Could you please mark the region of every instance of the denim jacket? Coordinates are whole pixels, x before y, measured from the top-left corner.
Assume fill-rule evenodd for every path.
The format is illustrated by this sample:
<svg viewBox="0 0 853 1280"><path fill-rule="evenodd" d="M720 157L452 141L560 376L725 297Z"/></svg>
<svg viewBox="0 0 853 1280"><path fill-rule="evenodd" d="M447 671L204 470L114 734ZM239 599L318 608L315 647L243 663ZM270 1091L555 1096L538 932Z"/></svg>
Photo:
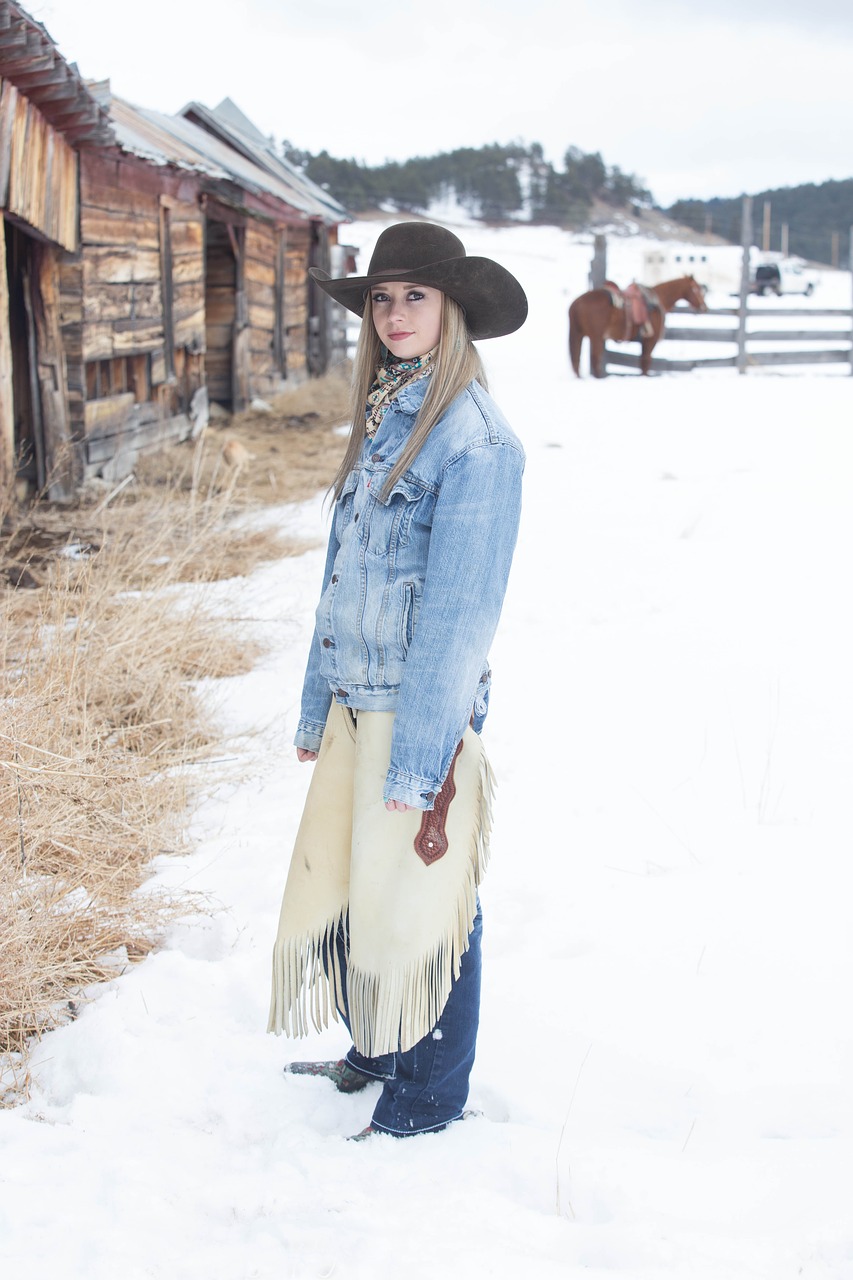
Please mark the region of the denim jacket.
<svg viewBox="0 0 853 1280"><path fill-rule="evenodd" d="M391 759L383 797L430 810L452 763L455 748L471 718L478 733L487 710L490 675L487 653L498 624L518 530L524 450L492 399L476 381L460 394L432 430L416 459L387 494L381 487L405 445L429 383L424 378L403 389L389 407L373 440L366 439L359 461L346 480L335 507L315 628L306 671L296 746L318 751L332 697L354 710L395 711Z"/></svg>

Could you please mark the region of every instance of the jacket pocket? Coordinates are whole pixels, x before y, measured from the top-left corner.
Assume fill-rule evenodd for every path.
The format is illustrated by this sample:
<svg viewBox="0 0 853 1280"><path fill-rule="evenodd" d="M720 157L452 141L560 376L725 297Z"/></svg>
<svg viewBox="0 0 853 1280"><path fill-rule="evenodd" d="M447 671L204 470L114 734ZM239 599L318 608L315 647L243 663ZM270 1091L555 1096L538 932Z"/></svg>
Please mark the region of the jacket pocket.
<svg viewBox="0 0 853 1280"><path fill-rule="evenodd" d="M431 491L414 481L401 477L389 492L378 498L371 510L367 542L368 550L377 557L386 557L398 548L409 544L414 523L428 528L431 524L435 498Z"/></svg>
<svg viewBox="0 0 853 1280"><path fill-rule="evenodd" d="M400 644L405 657L413 639L416 617L417 600L415 584L407 581L403 586L403 600L400 630Z"/></svg>

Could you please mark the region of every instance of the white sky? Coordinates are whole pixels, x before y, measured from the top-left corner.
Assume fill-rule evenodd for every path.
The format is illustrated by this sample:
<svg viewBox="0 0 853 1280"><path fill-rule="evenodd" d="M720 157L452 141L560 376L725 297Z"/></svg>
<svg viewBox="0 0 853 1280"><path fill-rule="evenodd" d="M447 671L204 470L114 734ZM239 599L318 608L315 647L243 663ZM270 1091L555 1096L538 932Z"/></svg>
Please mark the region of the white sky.
<svg viewBox="0 0 853 1280"><path fill-rule="evenodd" d="M213 107L227 95L265 132L305 148L374 163L498 141L541 142L549 159L559 164L568 145L601 152L606 163L639 175L663 205L679 197L725 195L853 176L853 5L847 0L718 0L707 13L679 0L436 0L428 5L405 0L389 7L358 0L147 0L139 6L108 0L44 0L29 7L85 77L110 78L115 92L139 105L174 112L193 98Z"/></svg>

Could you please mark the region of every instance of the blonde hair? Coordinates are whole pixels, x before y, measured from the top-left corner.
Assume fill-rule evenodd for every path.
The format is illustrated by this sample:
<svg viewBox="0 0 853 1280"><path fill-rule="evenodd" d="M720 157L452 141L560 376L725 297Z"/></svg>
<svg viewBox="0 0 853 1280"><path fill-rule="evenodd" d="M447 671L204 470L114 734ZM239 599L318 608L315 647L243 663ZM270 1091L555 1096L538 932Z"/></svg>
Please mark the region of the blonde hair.
<svg viewBox="0 0 853 1280"><path fill-rule="evenodd" d="M400 457L383 485L382 496L389 492L400 477L411 465L433 428L459 394L475 380L486 388L486 378L481 359L470 338L461 306L446 294L442 296L441 332L426 393L412 430ZM354 359L351 399L352 426L345 454L332 485L335 500L339 497L346 479L359 459L366 434L365 404L381 358L381 344L372 319L371 302L368 296Z"/></svg>

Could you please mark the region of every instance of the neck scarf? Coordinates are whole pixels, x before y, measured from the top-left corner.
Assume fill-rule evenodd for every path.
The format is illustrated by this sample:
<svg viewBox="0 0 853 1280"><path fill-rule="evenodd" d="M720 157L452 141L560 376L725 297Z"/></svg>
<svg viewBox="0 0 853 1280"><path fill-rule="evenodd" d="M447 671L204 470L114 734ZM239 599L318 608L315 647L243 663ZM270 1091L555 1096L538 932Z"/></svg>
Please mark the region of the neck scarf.
<svg viewBox="0 0 853 1280"><path fill-rule="evenodd" d="M369 390L366 405L366 434L372 438L375 434L392 401L403 388L418 380L429 376L433 369L433 363L437 347L422 355L408 360L397 360L390 357L379 366L376 372L376 377Z"/></svg>

